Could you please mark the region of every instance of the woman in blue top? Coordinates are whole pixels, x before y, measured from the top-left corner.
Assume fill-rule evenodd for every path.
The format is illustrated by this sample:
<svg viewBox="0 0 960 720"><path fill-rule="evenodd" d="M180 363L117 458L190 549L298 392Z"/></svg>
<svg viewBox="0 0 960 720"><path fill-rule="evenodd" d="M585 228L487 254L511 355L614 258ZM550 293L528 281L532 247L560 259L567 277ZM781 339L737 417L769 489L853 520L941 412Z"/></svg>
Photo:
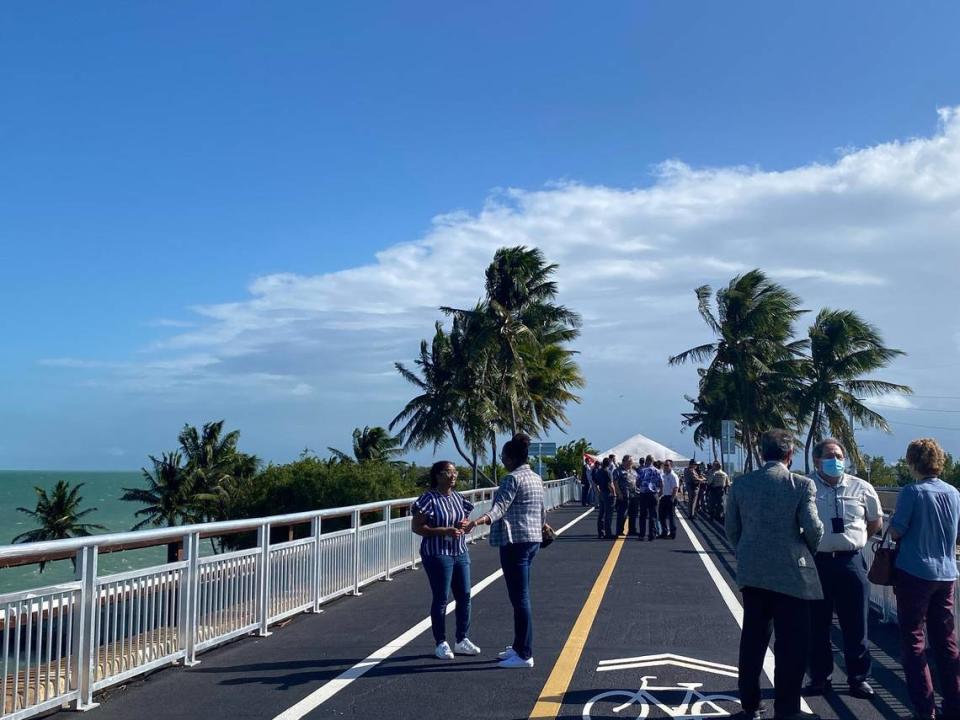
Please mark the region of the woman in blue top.
<svg viewBox="0 0 960 720"><path fill-rule="evenodd" d="M935 440L927 438L911 442L906 452L906 463L917 482L900 490L891 526L891 536L898 541L895 588L903 665L909 692L917 717L926 720L935 718L934 691L925 653L925 626L936 661L943 701L943 719L960 720L960 654L958 650L954 608L955 586L958 575L956 555L960 531L960 492L938 478L944 467L945 457L943 450Z"/></svg>
<svg viewBox="0 0 960 720"><path fill-rule="evenodd" d="M433 464L430 473L430 489L416 500L411 508L413 532L423 537L420 550L423 566L428 578L432 592L431 615L433 635L436 643L435 656L441 659L452 659L454 654L477 655L482 651L467 638L470 624L471 596L470 556L467 550L463 528L474 505L454 491L458 472L455 465L447 460ZM445 620L448 597L451 589L456 603L456 642L452 651L445 637Z"/></svg>

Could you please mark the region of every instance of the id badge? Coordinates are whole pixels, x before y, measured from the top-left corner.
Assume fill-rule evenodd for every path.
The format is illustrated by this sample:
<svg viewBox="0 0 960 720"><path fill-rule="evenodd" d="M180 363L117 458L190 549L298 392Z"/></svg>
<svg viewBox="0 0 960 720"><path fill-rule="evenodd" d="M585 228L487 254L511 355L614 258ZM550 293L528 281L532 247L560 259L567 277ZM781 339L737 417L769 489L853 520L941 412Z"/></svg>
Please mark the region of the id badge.
<svg viewBox="0 0 960 720"><path fill-rule="evenodd" d="M835 534L842 534L844 531L844 522L843 518L834 517L832 520L832 532Z"/></svg>

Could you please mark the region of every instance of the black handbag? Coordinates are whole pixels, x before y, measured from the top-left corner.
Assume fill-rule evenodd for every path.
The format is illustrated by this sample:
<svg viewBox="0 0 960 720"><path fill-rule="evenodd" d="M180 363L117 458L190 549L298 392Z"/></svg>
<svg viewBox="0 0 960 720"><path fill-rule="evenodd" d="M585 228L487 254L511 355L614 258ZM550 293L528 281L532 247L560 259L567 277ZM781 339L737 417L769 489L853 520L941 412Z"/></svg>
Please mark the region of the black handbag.
<svg viewBox="0 0 960 720"><path fill-rule="evenodd" d="M884 586L893 586L896 575L896 569L897 547L886 547L886 541L890 531L889 525L881 538L873 541L872 546L874 553L874 557L868 572L868 580L875 585Z"/></svg>

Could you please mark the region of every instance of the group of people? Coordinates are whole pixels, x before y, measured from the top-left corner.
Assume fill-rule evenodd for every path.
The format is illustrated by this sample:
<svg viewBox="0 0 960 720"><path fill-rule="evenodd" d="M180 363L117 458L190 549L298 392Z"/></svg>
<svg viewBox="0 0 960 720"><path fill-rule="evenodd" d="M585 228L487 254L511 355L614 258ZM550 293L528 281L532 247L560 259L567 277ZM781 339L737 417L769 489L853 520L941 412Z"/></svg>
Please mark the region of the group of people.
<svg viewBox="0 0 960 720"><path fill-rule="evenodd" d="M730 478L717 461L708 470L704 465L691 460L684 469L682 482L674 470L673 459L659 460L648 454L637 466L632 456L626 454L618 464L615 454L596 461L585 459L581 476L581 501L584 506L592 503L598 508L597 533L599 539L612 539L625 533L641 540L676 539L676 506L682 500L686 501L688 515L693 519L701 509L716 520L722 520L724 499L730 485Z"/></svg>
<svg viewBox="0 0 960 720"><path fill-rule="evenodd" d="M839 619L849 692L856 697L869 698L875 694L869 683L871 661L867 631L869 588L863 547L883 527L883 512L878 495L870 484L846 472L846 450L838 439L826 438L812 449L816 472L809 478L789 471L796 440L785 430L772 430L761 435L762 468L737 478L730 488L726 502L725 531L737 554L736 578L742 594L744 614L739 653L739 688L744 718L761 719L760 676L772 633L776 633L774 718L816 718L800 711L804 675L809 673L808 695L831 693L834 664L830 633L834 614ZM960 492L938 478L944 466L944 452L933 439L922 439L910 443L905 459L916 482L902 489L890 525L890 535L898 542L895 585L903 665L915 718L960 720L960 665L953 602L958 571L956 555L960 532ZM933 686L925 652L926 640L934 653L943 703L942 715L936 711Z"/></svg>
<svg viewBox="0 0 960 720"><path fill-rule="evenodd" d="M465 537L478 525L490 525L490 544L498 548L507 592L513 609L514 631L512 643L498 654L500 668L530 668L534 667L532 612L530 598L530 568L542 542L545 519L543 484L540 477L529 465L530 437L519 432L502 447L500 459L508 473L501 480L490 510L474 519L469 519L474 505L455 491L458 473L455 463L444 461L436 462L430 470L430 488L416 500L411 508L413 532L422 536L420 554L432 595L430 613L436 658L450 661L457 655L480 655L481 649L468 638L471 616L470 557ZM451 592L455 600L455 644L451 647L446 637L446 609Z"/></svg>
<svg viewBox="0 0 960 720"><path fill-rule="evenodd" d="M849 692L858 698L873 698L868 631L869 584L863 549L883 526L884 512L873 486L846 471L846 450L839 440L827 437L812 448L815 471L809 478L790 471L796 439L786 430L771 430L760 436L762 467L732 482L717 462L705 469L691 462L678 478L671 461L647 457L636 467L632 457L608 457L583 470L583 503L595 502L598 508L598 538L614 538L624 533L648 540L676 538L675 512L682 488L691 519L702 505L720 505L726 534L736 553L736 578L743 600L738 682L744 719L758 720L764 716L759 679L771 637L775 633L774 718L782 720L816 719L800 710L804 675L808 673L807 695L833 692L832 619L836 615L840 626ZM514 620L513 642L497 655L503 668L533 668L533 631L530 598L530 567L542 543L545 514L542 479L528 465L530 438L520 433L502 447L501 460L509 473L501 480L490 510L471 520L472 504L455 491L458 470L451 461L436 462L430 472L430 488L412 505L412 530L423 537L420 553L432 593L431 616L436 658L453 659L455 654L478 655L482 651L468 637L470 626L470 557L464 537L477 525L490 524L490 543L498 549ZM960 661L955 624L954 597L958 573L956 552L960 536L960 492L940 479L946 458L942 449L932 438L910 442L905 460L916 482L902 489L888 531L897 545L895 589L903 666L916 719L960 720ZM446 640L445 615L450 592L456 601L456 635L453 647ZM943 707L938 713L925 650L928 643L934 655Z"/></svg>

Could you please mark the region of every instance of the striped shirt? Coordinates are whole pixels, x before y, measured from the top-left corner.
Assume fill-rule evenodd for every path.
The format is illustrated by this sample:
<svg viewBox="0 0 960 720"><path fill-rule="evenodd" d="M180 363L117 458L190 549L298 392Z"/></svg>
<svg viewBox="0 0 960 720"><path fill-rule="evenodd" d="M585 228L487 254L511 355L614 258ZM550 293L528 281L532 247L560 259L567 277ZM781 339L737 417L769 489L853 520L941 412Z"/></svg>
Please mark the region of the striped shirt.
<svg viewBox="0 0 960 720"><path fill-rule="evenodd" d="M542 542L542 528L545 520L544 496L542 479L532 470L528 464L524 464L502 478L500 485L494 497L492 509L485 514L491 519L490 544L497 547L518 543L534 542L538 543Z"/></svg>
<svg viewBox="0 0 960 720"><path fill-rule="evenodd" d="M418 498L411 507L411 511L424 517L426 526L432 528L452 527L468 517L475 506L456 491L447 496L434 490L429 490ZM467 552L465 536L450 537L439 535L430 535L422 538L420 550L421 556L459 555Z"/></svg>

